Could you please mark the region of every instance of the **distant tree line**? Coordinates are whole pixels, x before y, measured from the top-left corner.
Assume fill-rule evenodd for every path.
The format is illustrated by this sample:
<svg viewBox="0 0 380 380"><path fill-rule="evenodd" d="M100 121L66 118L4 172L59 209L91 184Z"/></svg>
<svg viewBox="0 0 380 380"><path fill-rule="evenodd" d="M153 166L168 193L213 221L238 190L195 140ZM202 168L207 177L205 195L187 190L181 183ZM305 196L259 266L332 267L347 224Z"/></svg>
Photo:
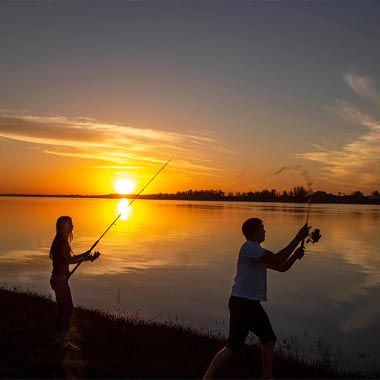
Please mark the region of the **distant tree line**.
<svg viewBox="0 0 380 380"><path fill-rule="evenodd" d="M220 201L272 202L307 203L309 200L313 203L346 203L369 204L380 204L380 195L379 191L372 191L370 195L365 195L360 191L355 191L349 194L339 192L338 195L321 191L312 192L311 194L302 186L297 186L288 191L279 192L275 189L258 191L238 192L230 192L226 193L221 190L190 190L173 193L141 194L138 198L145 199L178 200ZM25 197L43 197L84 198L124 198L126 195L117 194L95 195L80 195L76 194L64 195L32 194L0 194L2 196ZM126 197L133 199L137 194L131 194Z"/></svg>
<svg viewBox="0 0 380 380"><path fill-rule="evenodd" d="M230 192L226 193L221 190L190 190L173 193L163 193L147 195L141 195L140 198L151 199L184 200L217 201L228 201L279 202L302 203L307 203L309 199L313 203L350 203L373 204L380 204L380 194L378 190L374 191L369 195L365 195L360 191L356 191L349 194L342 193L334 194L323 191L318 191L308 194L308 190L302 186L297 186L288 191L279 192L274 189L269 190L265 189L261 191L235 192Z"/></svg>

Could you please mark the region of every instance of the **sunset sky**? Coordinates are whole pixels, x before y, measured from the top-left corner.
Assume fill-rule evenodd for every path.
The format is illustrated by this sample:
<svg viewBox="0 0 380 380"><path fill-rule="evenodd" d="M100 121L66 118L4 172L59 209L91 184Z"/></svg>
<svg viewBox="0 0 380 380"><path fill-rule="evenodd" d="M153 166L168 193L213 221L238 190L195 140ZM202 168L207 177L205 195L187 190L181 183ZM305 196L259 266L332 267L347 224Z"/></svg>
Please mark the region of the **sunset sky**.
<svg viewBox="0 0 380 380"><path fill-rule="evenodd" d="M151 185L146 193L212 188L227 191L243 191L275 188L281 190L306 183L301 171L307 170L316 190L348 193L359 189L367 194L380 188L380 2L376 1L122 1L0 1L0 193L101 194L114 193L116 180L128 178L136 182L137 189L142 187L167 160L174 159ZM281 166L300 165L298 170L286 170L278 175L273 175Z"/></svg>

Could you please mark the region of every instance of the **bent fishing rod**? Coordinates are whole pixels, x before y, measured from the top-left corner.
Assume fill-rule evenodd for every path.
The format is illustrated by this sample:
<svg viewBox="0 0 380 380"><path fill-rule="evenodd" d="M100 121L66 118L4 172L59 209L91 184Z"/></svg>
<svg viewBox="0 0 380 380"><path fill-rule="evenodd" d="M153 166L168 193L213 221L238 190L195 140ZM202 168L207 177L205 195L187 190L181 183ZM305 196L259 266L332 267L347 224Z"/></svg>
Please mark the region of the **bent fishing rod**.
<svg viewBox="0 0 380 380"><path fill-rule="evenodd" d="M128 202L127 207L128 208L142 193L149 185L159 174L172 160L172 158L170 158L155 174L145 185L135 196L133 199ZM111 228L117 221L122 215L122 211L107 228L103 233L90 248L86 253L90 253L97 245L104 236ZM76 264L76 265L73 269L69 274L68 278L76 271L82 262L80 262ZM99 257L99 256L100 255L95 253L92 261L93 261Z"/></svg>

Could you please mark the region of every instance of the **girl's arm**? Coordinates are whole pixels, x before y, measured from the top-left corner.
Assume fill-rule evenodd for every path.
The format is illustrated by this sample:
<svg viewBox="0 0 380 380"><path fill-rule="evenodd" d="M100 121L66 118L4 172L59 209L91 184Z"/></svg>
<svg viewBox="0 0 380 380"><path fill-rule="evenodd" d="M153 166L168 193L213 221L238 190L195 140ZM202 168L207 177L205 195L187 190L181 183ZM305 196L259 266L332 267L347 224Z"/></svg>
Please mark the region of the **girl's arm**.
<svg viewBox="0 0 380 380"><path fill-rule="evenodd" d="M84 253L79 255L71 255L71 250L69 245L67 242L62 248L65 259L68 264L76 264L85 261L91 260L91 255L87 252Z"/></svg>

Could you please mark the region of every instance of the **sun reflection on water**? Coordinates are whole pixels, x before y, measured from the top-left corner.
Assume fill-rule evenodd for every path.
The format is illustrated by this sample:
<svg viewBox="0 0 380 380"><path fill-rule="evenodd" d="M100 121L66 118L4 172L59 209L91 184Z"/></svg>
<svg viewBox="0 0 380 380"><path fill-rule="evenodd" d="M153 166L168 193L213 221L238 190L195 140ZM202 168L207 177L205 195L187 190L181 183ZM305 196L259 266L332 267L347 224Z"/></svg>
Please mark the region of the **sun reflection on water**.
<svg viewBox="0 0 380 380"><path fill-rule="evenodd" d="M127 220L131 214L132 208L132 207L130 204L129 206L130 202L128 199L124 199L124 198L120 200L117 205L117 209L119 213L121 216L120 218L123 220Z"/></svg>

